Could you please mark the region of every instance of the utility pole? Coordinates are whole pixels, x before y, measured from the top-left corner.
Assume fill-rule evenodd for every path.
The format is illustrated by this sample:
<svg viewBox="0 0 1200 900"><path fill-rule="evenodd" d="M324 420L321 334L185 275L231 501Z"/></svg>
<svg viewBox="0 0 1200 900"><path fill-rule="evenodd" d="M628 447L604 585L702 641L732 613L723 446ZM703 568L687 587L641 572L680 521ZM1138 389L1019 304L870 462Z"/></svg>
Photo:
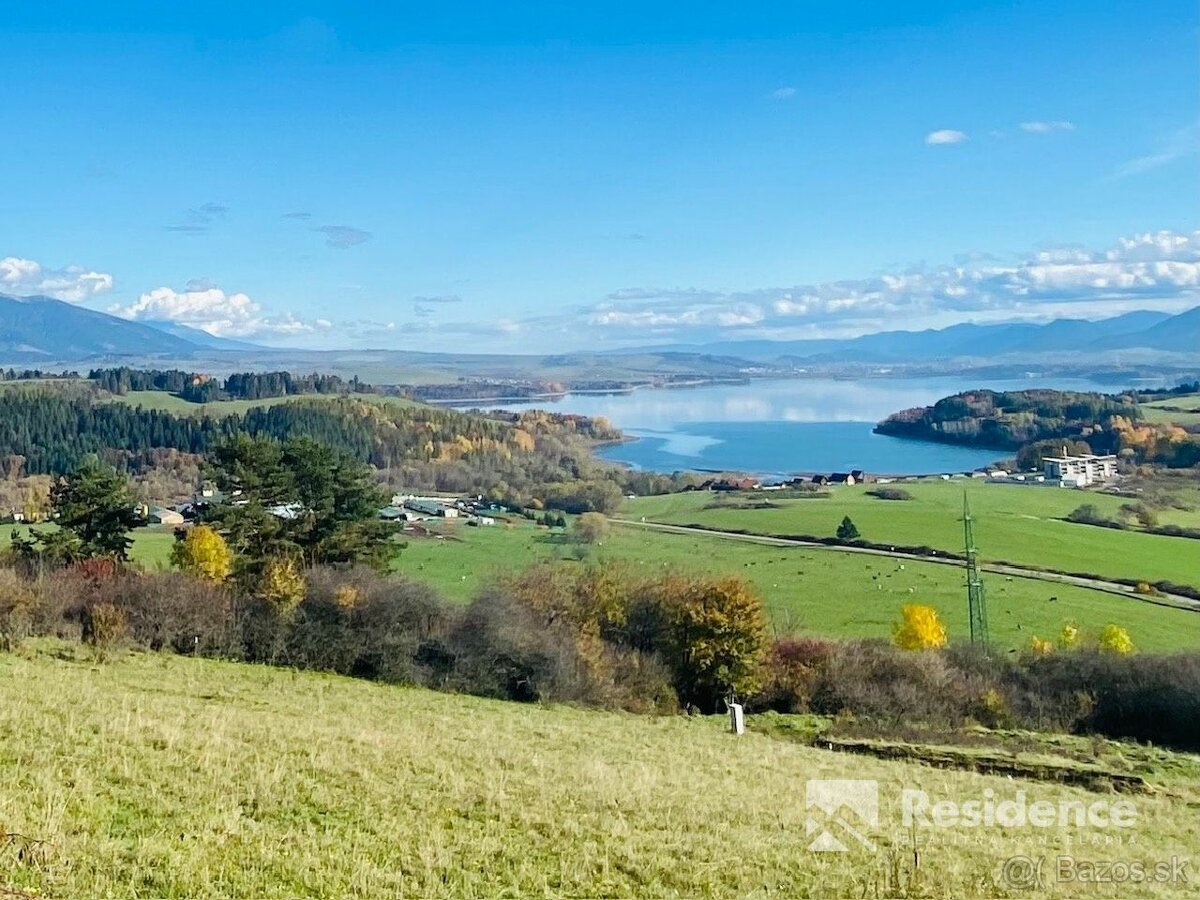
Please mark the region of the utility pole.
<svg viewBox="0 0 1200 900"><path fill-rule="evenodd" d="M988 643L988 632L986 602L981 574L979 568L973 530L973 521L966 492L964 489L963 504L963 513L966 559L970 636L972 645L981 647L986 651Z"/></svg>

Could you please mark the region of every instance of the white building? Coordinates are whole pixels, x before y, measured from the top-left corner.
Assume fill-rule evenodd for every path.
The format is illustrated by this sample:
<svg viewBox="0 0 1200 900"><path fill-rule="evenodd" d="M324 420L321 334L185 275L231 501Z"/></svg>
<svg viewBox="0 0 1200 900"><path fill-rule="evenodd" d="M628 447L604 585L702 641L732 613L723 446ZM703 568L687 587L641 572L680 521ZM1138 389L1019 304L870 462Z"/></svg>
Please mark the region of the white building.
<svg viewBox="0 0 1200 900"><path fill-rule="evenodd" d="M1081 487L1113 480L1117 473L1117 457L1113 455L1089 455L1071 456L1065 453L1062 457L1044 457L1044 475L1047 481L1055 481L1065 486Z"/></svg>

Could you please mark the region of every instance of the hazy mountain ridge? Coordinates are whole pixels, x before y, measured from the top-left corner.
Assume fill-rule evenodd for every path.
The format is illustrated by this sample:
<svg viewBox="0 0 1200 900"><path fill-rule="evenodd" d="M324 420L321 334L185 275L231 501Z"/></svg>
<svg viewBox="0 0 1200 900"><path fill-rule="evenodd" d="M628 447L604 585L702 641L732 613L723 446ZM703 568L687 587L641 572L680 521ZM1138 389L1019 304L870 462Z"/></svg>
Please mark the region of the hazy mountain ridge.
<svg viewBox="0 0 1200 900"><path fill-rule="evenodd" d="M0 294L0 360L9 363L59 363L79 361L95 356L120 356L183 355L205 349L254 349L254 345L223 339L177 323L131 321L78 305L43 296L16 297Z"/></svg>
<svg viewBox="0 0 1200 900"><path fill-rule="evenodd" d="M1066 359L1090 358L1098 362L1111 362L1126 350L1200 357L1200 306L1178 315L1141 310L1102 320L1059 319L1048 323L960 324L941 329L881 332L848 339L776 340L735 340L696 344L676 344L522 357L537 369L571 364L590 368L602 360L621 361L625 375L659 373L681 367L694 374L731 376L756 363L783 369L835 365L913 365L967 362L976 367L983 361L1041 362L1056 354ZM174 322L136 322L47 297L11 297L0 294L0 364L68 364L93 359L175 357L185 360L194 355L253 353L279 357L333 354L351 356L378 353L434 362L463 356L454 353L387 351L307 351L260 347L252 343L223 338ZM503 361L518 357L467 354L477 361L504 370ZM230 365L245 365L245 361L229 360Z"/></svg>
<svg viewBox="0 0 1200 900"><path fill-rule="evenodd" d="M1140 349L1200 354L1200 306L1178 315L1149 311L1136 311L1103 320L1058 319L1045 324L1011 323L984 325L965 323L944 328L919 331L887 331L846 339L817 339L793 341L756 340L715 342L697 345L675 345L656 349L729 355L760 362L824 363L833 362L868 362L885 364L1071 352L1095 352Z"/></svg>

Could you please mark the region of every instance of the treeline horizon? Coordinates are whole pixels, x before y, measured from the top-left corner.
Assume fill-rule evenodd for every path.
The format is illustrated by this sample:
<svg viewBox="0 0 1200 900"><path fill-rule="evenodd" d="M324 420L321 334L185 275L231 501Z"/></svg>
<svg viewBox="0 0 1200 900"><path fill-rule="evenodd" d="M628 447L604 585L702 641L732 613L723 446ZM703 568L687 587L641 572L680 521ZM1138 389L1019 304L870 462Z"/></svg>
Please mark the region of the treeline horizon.
<svg viewBox="0 0 1200 900"><path fill-rule="evenodd" d="M9 477L67 474L89 456L97 456L125 472L149 473L166 450L198 458L237 434L277 439L310 438L375 469L381 481L396 488L479 494L514 508L554 508L564 512L613 511L627 491L646 494L675 490L695 479L685 475L668 476L631 471L593 457L594 445L623 437L606 419L540 411L476 413L424 405L381 404L349 396L333 396L253 408L224 415L185 415L102 400L94 391L68 385L29 384L0 391L0 458ZM152 383L120 375L128 385Z"/></svg>

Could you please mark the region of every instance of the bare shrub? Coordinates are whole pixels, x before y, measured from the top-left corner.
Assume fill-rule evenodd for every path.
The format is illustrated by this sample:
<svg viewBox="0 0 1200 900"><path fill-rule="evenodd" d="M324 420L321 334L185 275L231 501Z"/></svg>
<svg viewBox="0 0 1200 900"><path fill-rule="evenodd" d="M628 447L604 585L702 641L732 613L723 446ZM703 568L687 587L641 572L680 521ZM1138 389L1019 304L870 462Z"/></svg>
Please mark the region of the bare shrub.
<svg viewBox="0 0 1200 900"><path fill-rule="evenodd" d="M814 638L793 638L775 641L764 662L763 687L751 700L749 705L752 710L772 710L784 713L804 713L810 711L813 694L835 648L832 642Z"/></svg>
<svg viewBox="0 0 1200 900"><path fill-rule="evenodd" d="M546 700L567 700L585 703L593 701L594 692L585 675L585 668L577 653L574 637L567 629L546 625L527 607L497 592L486 592L471 604L449 636L449 649L456 659L450 687L469 693L526 702Z"/></svg>
<svg viewBox="0 0 1200 900"><path fill-rule="evenodd" d="M906 652L877 641L857 641L838 644L816 686L811 704L813 711L832 714L848 709L856 715L885 723L917 721L933 724L958 725L968 716L971 705L988 687L984 678L958 668L942 652L922 653Z"/></svg>
<svg viewBox="0 0 1200 900"><path fill-rule="evenodd" d="M11 569L0 569L0 650L10 652L26 638L33 634L36 597L31 585Z"/></svg>
<svg viewBox="0 0 1200 900"><path fill-rule="evenodd" d="M126 613L130 640L153 651L168 648L180 653L197 653L207 655L226 655L234 651L232 608L232 597L224 587L210 580L173 572L126 575L110 583L111 602Z"/></svg>
<svg viewBox="0 0 1200 900"><path fill-rule="evenodd" d="M128 631L128 623L124 610L110 602L101 601L89 604L84 611L82 635L84 643L92 647L102 659L116 646L126 638Z"/></svg>
<svg viewBox="0 0 1200 900"><path fill-rule="evenodd" d="M327 670L372 679L404 683L437 682L444 674L444 664L432 648L441 643L449 628L450 610L434 591L426 585L399 577L385 578L365 567L352 570L317 569L309 574L306 593L287 626L287 659L295 666Z"/></svg>

